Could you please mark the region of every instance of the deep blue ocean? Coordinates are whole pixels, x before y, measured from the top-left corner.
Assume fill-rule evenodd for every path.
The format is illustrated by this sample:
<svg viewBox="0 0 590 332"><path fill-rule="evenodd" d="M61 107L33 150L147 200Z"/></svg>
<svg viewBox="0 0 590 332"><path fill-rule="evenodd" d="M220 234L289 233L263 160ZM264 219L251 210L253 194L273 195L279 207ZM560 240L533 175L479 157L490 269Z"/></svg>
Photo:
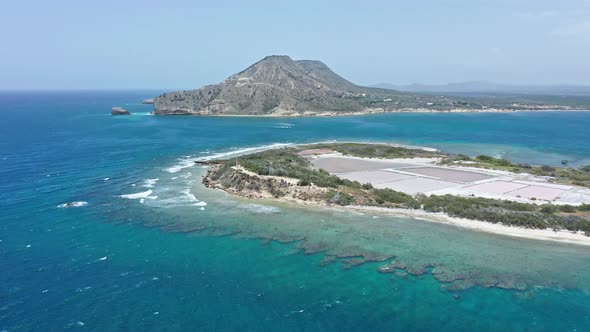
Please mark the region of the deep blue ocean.
<svg viewBox="0 0 590 332"><path fill-rule="evenodd" d="M553 112L497 114L397 114L328 118L261 118L159 117L150 115L151 105L141 105L141 100L159 95L160 91L75 92L0 92L0 331L53 331L70 330L117 331L481 331L590 331L590 247L526 240L486 234L410 218L378 216L324 209L315 210L240 199L201 186L200 177L206 170L193 162L261 148L265 146L323 141L374 141L433 147L449 152L492 155L526 163L556 165L567 159L571 165L590 165L590 112ZM407 266L393 273L378 273L378 267L395 259ZM119 105L131 110L133 116L112 117L109 109ZM60 208L66 202L83 202L80 207Z"/></svg>

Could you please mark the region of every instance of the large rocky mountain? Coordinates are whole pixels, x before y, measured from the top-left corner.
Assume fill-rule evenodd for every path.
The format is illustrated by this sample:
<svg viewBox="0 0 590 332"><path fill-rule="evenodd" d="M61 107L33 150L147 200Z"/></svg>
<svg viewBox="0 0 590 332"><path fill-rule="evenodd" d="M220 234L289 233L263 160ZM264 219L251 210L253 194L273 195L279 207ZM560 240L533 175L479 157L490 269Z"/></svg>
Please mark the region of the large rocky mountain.
<svg viewBox="0 0 590 332"><path fill-rule="evenodd" d="M295 61L287 56L268 56L243 71L231 76L221 83L202 87L196 90L166 93L154 99L154 113L162 115L170 114L187 115L327 115L350 114L362 112L379 112L399 110L431 110L478 109L497 106L487 104L477 100L469 100L450 97L425 95L378 88L362 87L348 81L335 73L320 61L303 60Z"/></svg>
<svg viewBox="0 0 590 332"><path fill-rule="evenodd" d="M380 108L389 95L395 98L401 94L395 91L383 89L363 87L353 84L335 73L320 61L305 60L295 61L287 56L268 56L243 71L231 76L221 83L202 87L196 90L166 93L154 99L154 114L224 115L308 115L332 113L350 113Z"/></svg>
<svg viewBox="0 0 590 332"><path fill-rule="evenodd" d="M154 110L156 114L245 115L286 114L311 114L323 112L360 111L367 107L358 100L371 93L383 94L386 90L361 87L349 82L332 71L323 62L306 60L294 61L289 56L269 56L254 64L243 71L229 77L222 83L203 87L197 90L167 93L154 99Z"/></svg>

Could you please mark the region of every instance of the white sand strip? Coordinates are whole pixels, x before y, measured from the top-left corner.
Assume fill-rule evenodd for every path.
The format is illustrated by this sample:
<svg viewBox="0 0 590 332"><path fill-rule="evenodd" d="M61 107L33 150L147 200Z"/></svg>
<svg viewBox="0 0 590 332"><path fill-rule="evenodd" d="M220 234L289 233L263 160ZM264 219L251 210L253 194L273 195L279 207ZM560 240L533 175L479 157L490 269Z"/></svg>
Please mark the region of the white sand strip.
<svg viewBox="0 0 590 332"><path fill-rule="evenodd" d="M385 214L409 216L415 218L432 222L439 222L478 231L508 236L547 241L552 241L576 244L590 246L590 237L587 236L580 232L572 232L564 230L555 231L548 229L533 229L511 226L461 218L451 217L443 213L433 213L419 210L396 209L376 207L354 206L347 206L345 208L363 212L371 212Z"/></svg>

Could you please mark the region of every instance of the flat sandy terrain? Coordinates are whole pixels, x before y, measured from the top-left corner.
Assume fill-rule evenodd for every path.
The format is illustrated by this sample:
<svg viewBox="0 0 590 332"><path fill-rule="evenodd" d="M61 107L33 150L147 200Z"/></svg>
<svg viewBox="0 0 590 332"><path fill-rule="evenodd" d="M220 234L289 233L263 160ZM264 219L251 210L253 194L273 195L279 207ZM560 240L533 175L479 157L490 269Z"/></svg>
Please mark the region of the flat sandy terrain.
<svg viewBox="0 0 590 332"><path fill-rule="evenodd" d="M373 185L377 188L382 189L387 188L406 193L413 195L420 193L425 193L437 190L456 186L456 183L434 179L427 178L421 177L413 177L413 178L390 182L381 183Z"/></svg>
<svg viewBox="0 0 590 332"><path fill-rule="evenodd" d="M481 180L488 179L493 176L487 174L479 173L461 170L452 169L437 167L416 167L414 168L404 168L403 171L421 175L433 177L443 179L447 181L453 181L466 183L469 182L473 182Z"/></svg>
<svg viewBox="0 0 590 332"><path fill-rule="evenodd" d="M524 202L567 204L578 205L584 203L590 203L590 189L586 188L549 183L547 179L527 174L517 174L508 172L477 169L473 168L440 166L435 165L437 159L430 158L397 159L383 160L349 157L333 153L329 154L309 156L315 169L323 169L340 177L363 184L369 183L376 188L387 188L413 195L420 193L441 195L448 194L463 196L475 196Z"/></svg>
<svg viewBox="0 0 590 332"><path fill-rule="evenodd" d="M361 171L378 170L388 168L396 168L413 166L412 164L396 162L392 162L373 160L367 160L356 158L330 157L322 157L313 161L314 169L323 169L331 173L337 173Z"/></svg>
<svg viewBox="0 0 590 332"><path fill-rule="evenodd" d="M436 166L437 158L422 158L379 160L343 156L332 151L325 151L330 153L318 155L314 152L306 155L316 169L323 169L343 178L364 183L370 183L377 188L388 188L414 195L419 193L441 195L447 194L468 197L482 197L540 204L548 203L578 205L584 203L590 204L590 189L551 183L547 179L525 174L516 174L504 171L482 170L477 168ZM338 208L366 213L404 215L433 222L440 222L481 231L516 237L572 243L583 245L590 245L590 238L582 233L564 230L532 229L453 217L443 213L435 213L417 209L402 209L367 206L343 206ZM276 199L270 193L254 191L246 194L241 190L230 191L220 188L231 193L250 198L268 199L305 206L333 207L324 201L305 200L293 195ZM263 178L281 179L296 184L297 180L271 176L256 175ZM251 175L255 175L240 167L233 168ZM291 186L299 192L305 187Z"/></svg>
<svg viewBox="0 0 590 332"><path fill-rule="evenodd" d="M373 185L401 180L410 179L414 178L414 176L409 174L405 174L387 171L381 170L374 170L370 171L363 171L342 173L338 175L341 177L353 181L357 181L361 183L369 179Z"/></svg>

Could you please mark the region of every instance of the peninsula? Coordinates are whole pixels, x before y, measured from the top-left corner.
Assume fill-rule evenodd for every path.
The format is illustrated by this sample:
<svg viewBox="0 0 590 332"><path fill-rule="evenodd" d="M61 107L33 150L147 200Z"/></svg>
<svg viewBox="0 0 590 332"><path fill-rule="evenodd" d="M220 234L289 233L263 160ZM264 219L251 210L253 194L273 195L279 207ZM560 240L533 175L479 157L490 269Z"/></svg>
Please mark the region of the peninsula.
<svg viewBox="0 0 590 332"><path fill-rule="evenodd" d="M518 98L466 97L422 94L370 87L359 86L341 77L320 61L308 60L293 61L289 56L268 56L240 72L229 77L221 83L207 86L195 90L164 93L150 101L156 115L252 116L331 116L365 114L392 112L498 112L588 109L589 105L569 103L563 98L557 98L555 104L544 99Z"/></svg>
<svg viewBox="0 0 590 332"><path fill-rule="evenodd" d="M419 149L381 144L349 143L323 143L262 151L226 160L217 160L206 162L210 167L203 181L206 186L221 189L229 193L249 198L277 200L291 203L318 206L334 206L371 212L403 214L507 235L590 244L590 167L571 168L514 164L507 160L483 156L473 158L463 155L446 154L432 149Z"/></svg>

